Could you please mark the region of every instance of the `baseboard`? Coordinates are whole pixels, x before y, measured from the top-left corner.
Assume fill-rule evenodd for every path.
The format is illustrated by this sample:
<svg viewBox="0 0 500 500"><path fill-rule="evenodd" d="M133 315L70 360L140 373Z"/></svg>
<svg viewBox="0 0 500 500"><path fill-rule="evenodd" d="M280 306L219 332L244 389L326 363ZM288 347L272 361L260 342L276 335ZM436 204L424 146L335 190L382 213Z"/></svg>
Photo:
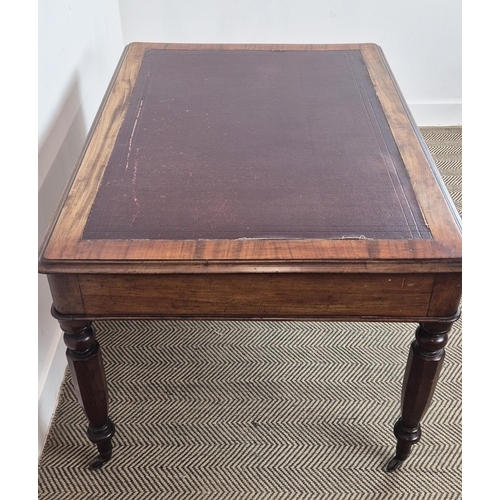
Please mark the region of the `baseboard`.
<svg viewBox="0 0 500 500"><path fill-rule="evenodd" d="M52 358L44 377L41 379L39 387L38 410L38 455L41 455L49 430L52 418L57 405L59 394L64 377L67 364L65 353L65 346L61 335L59 335L54 346Z"/></svg>
<svg viewBox="0 0 500 500"><path fill-rule="evenodd" d="M416 103L408 102L408 105L417 125L420 126L456 126L462 124L462 102L436 103Z"/></svg>

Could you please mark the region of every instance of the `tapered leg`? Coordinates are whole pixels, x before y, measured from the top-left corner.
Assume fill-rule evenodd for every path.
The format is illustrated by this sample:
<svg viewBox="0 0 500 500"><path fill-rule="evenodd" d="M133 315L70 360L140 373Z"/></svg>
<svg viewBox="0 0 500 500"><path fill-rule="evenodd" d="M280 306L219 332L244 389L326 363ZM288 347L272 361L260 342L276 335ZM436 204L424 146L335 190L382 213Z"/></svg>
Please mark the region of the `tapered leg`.
<svg viewBox="0 0 500 500"><path fill-rule="evenodd" d="M430 404L439 376L445 353L444 348L447 342L449 332L453 323L434 323L421 323L417 329L414 340L411 346L405 373L402 394L402 416L395 424L394 433L397 439L396 456L386 465L389 471L399 468L404 460L410 455L411 447L418 442L421 436L420 423Z"/></svg>
<svg viewBox="0 0 500 500"><path fill-rule="evenodd" d="M97 445L99 456L90 466L95 469L99 468L106 462L110 460L112 452L112 446L111 439L114 433L114 426L108 416L108 394L102 359L98 342L96 340L90 321L59 320L61 327L64 332L64 342L68 348L66 353L73 382L78 400L88 418L89 424L87 434L91 442Z"/></svg>

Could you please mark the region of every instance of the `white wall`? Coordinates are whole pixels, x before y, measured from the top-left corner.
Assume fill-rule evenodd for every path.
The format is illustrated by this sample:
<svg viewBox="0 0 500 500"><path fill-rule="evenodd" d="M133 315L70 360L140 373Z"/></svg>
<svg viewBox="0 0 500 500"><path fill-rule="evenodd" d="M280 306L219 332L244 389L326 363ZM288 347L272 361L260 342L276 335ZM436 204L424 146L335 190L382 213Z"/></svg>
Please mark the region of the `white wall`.
<svg viewBox="0 0 500 500"><path fill-rule="evenodd" d="M147 41L210 43L321 43L366 42L377 43L382 47L418 125L448 125L461 124L461 0L208 0L176 1L172 0L120 0L124 42Z"/></svg>
<svg viewBox="0 0 500 500"><path fill-rule="evenodd" d="M40 242L49 224L65 185L74 167L88 131L124 46L117 0L39 0L38 5L39 53L38 83L39 89L39 156L38 176L39 196L39 238ZM40 453L46 436L66 365L62 336L57 322L50 315L51 298L45 276L39 276L38 379L38 448Z"/></svg>
<svg viewBox="0 0 500 500"><path fill-rule="evenodd" d="M238 0L86 0L39 0L39 240L43 236L68 178L75 164L89 128L125 44L134 41L257 43L318 43L373 42L381 45L419 125L452 125L461 123L461 21L460 0L330 0ZM39 288L39 452L44 441L66 364L60 330L57 323L49 314L51 299L45 276L40 276Z"/></svg>

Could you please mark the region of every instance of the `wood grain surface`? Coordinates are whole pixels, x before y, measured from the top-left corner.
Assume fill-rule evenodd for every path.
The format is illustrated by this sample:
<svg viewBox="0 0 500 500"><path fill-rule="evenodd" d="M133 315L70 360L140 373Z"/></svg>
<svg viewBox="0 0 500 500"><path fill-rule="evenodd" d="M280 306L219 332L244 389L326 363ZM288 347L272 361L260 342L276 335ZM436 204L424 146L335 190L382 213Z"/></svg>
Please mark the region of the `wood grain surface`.
<svg viewBox="0 0 500 500"><path fill-rule="evenodd" d="M141 275L105 274L50 275L49 280L54 300L54 307L58 314L95 317L245 318L254 319L342 318L346 319L377 318L409 320L428 317L449 319L457 314L461 292L461 274L397 274L267 273L227 273L223 274L145 274Z"/></svg>

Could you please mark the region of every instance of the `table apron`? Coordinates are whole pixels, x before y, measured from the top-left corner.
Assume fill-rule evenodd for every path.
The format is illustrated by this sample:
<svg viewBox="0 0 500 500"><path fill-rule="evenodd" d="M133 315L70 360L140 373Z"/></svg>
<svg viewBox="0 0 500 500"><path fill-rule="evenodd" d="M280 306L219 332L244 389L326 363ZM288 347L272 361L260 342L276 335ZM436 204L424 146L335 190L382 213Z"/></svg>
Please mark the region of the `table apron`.
<svg viewBox="0 0 500 500"><path fill-rule="evenodd" d="M133 275L55 274L48 277L54 301L54 308L58 314L95 317L236 318L269 318L282 319L305 318L310 319L361 318L399 319L453 317L458 310L461 294L461 275L457 273L435 274L351 274L292 273L282 274Z"/></svg>

